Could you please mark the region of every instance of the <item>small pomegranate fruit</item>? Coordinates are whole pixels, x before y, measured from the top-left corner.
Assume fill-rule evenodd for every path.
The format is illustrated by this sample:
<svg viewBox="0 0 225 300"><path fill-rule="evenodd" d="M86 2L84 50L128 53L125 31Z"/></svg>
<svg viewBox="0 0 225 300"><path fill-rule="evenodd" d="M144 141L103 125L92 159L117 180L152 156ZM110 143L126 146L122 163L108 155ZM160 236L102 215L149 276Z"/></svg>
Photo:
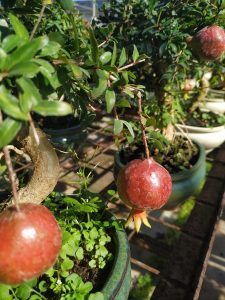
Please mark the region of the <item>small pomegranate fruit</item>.
<svg viewBox="0 0 225 300"><path fill-rule="evenodd" d="M183 90L189 92L187 91L192 91L196 86L197 83L195 79L186 79L182 86Z"/></svg>
<svg viewBox="0 0 225 300"><path fill-rule="evenodd" d="M20 284L26 281L39 276L47 270L54 264L61 247L62 238L60 228L56 220L50 211L45 206L28 203L19 204L19 210L14 206L9 207L0 214L0 282L11 285Z"/></svg>
<svg viewBox="0 0 225 300"><path fill-rule="evenodd" d="M208 60L216 60L220 58L225 51L225 33L224 29L216 25L212 25L204 28L197 32L194 36L187 39L187 41L193 49L196 54L202 58Z"/></svg>
<svg viewBox="0 0 225 300"><path fill-rule="evenodd" d="M171 177L168 171L163 167L157 163L151 158L142 160L138 158L130 162L124 167L120 171L118 175L117 182L118 193L122 201L126 204L132 208L127 224L133 219L135 225L136 231L139 231L142 220L145 225L151 227L147 219L146 210L151 210L158 209L165 205L168 200L172 190L172 182Z"/></svg>

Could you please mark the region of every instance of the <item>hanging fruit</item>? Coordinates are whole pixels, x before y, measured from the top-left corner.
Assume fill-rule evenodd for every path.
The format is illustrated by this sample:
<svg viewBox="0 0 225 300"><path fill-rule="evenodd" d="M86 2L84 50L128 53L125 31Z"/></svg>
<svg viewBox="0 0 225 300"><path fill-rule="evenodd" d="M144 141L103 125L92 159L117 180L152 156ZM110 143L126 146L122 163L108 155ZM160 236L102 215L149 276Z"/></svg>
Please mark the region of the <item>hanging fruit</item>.
<svg viewBox="0 0 225 300"><path fill-rule="evenodd" d="M120 198L123 202L132 208L131 214L128 219L128 224L133 218L136 230L139 231L142 221L146 226L150 226L147 220L146 210L160 209L168 200L172 190L172 182L171 177L168 171L162 166L155 162L153 158L145 159L144 160L136 159L128 163L124 168L120 170L117 181L117 187Z"/></svg>
<svg viewBox="0 0 225 300"><path fill-rule="evenodd" d="M55 262L61 247L62 240L60 227L51 212L45 206L29 203L23 203L16 206L10 206L3 211L0 215L0 281L1 283L13 285L22 283L31 279L39 276L51 267Z"/></svg>
<svg viewBox="0 0 225 300"><path fill-rule="evenodd" d="M189 37L187 40L188 43L196 54L203 59L208 60L217 60L221 58L225 51L225 33L224 29L216 25L213 25L205 27L196 33L193 37Z"/></svg>

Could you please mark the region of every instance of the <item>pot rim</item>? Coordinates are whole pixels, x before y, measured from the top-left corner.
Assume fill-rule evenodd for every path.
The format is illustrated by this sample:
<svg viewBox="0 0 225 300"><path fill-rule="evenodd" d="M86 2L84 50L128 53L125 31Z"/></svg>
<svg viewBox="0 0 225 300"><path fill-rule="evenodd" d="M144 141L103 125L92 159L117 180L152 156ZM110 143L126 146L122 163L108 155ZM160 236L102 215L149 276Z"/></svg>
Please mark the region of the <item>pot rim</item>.
<svg viewBox="0 0 225 300"><path fill-rule="evenodd" d="M70 127L62 129L51 129L43 128L43 129L46 134L55 135L62 135L69 134L74 131L79 129L80 130L85 130L83 129L82 129L80 124L77 124L77 125Z"/></svg>
<svg viewBox="0 0 225 300"><path fill-rule="evenodd" d="M199 168L203 161L205 161L205 149L203 145L197 142L192 142L195 144L196 144L199 150L199 155L197 161L192 167L191 169L183 170L176 173L170 173L171 177L172 177L172 181L178 181L184 179L188 177L192 174ZM121 169L125 165L121 162L120 158L120 154L122 150L121 148L120 150L116 151L115 155L115 159Z"/></svg>
<svg viewBox="0 0 225 300"><path fill-rule="evenodd" d="M214 127L205 127L193 126L180 124L178 123L179 124L175 124L179 127L183 129L193 130L197 130L201 131L198 133L210 133L224 130L225 129L225 125L222 125Z"/></svg>
<svg viewBox="0 0 225 300"><path fill-rule="evenodd" d="M115 299L115 298L118 294L119 293L124 280L130 268L130 251L128 239L126 233L124 229L118 230L120 229L115 229L114 233L112 235L114 241L115 249L116 250L112 267L102 288L100 292L106 295L110 292L111 298L109 299ZM119 273L121 275L119 280L117 280L118 283L114 289L112 289L113 287L111 281L115 278L113 277L118 276ZM105 211L105 216L106 214L107 219L115 220L116 218L109 211ZM121 261L123 261L126 263L121 263ZM125 249L125 251L122 250Z"/></svg>

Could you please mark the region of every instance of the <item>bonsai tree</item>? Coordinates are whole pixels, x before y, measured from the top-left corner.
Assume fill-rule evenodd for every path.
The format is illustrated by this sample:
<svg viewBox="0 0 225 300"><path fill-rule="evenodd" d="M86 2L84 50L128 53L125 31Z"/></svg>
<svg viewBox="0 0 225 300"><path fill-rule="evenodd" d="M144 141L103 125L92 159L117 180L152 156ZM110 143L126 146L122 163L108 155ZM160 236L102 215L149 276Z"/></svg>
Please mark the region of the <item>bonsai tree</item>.
<svg viewBox="0 0 225 300"><path fill-rule="evenodd" d="M166 137L171 140L173 133L172 125L183 118L186 112L183 103L185 99L184 91L184 87L186 80L194 78L197 82L201 81L203 76L214 62L199 61L199 57L195 55L187 40L201 29L209 25L216 24L222 26L224 25L223 11L223 1L181 1L178 3L175 1L141 1L137 0L127 1L117 1L111 0L109 4L105 4L100 19L100 29L97 31L101 37L104 33L101 28L102 24L112 24L114 27L114 33L121 48L131 49L134 41L139 51L144 51L150 58L143 68L137 67L136 71L139 77L145 85L147 92L153 93L154 97L150 99L147 94L145 106L148 106L151 116L155 116L156 122L156 127L163 131Z"/></svg>

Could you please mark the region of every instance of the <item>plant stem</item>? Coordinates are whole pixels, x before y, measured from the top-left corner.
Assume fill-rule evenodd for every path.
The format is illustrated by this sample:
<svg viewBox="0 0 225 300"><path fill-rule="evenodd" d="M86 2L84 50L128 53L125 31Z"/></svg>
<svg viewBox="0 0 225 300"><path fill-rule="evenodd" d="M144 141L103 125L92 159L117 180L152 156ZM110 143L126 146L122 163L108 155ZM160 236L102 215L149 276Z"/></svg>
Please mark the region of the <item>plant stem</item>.
<svg viewBox="0 0 225 300"><path fill-rule="evenodd" d="M137 93L138 107L138 113L141 126L142 133L142 137L145 149L145 151L147 159L151 158L150 157L150 155L147 142L147 138L145 132L145 126L143 122L142 113L142 99L141 92L139 92Z"/></svg>
<svg viewBox="0 0 225 300"><path fill-rule="evenodd" d="M135 62L133 62L125 66L118 69L118 72L120 72L130 68L131 67L132 67L140 63L145 62L146 59L142 59L142 60Z"/></svg>
<svg viewBox="0 0 225 300"><path fill-rule="evenodd" d="M11 185L14 202L15 205L17 210L19 211L18 200L18 196L16 183L17 179L16 173L15 173L12 165L12 161L10 156L10 152L6 145L4 148L3 146L3 151L5 158L5 160L9 176L9 180ZM1 124L3 120L1 110L0 111L0 122Z"/></svg>
<svg viewBox="0 0 225 300"><path fill-rule="evenodd" d="M15 173L12 165L12 161L10 155L9 149L6 147L4 147L3 150L5 158L5 160L9 176L10 183L12 188L13 200L16 207L18 211L19 211L17 187L16 184L17 178L16 173Z"/></svg>
<svg viewBox="0 0 225 300"><path fill-rule="evenodd" d="M35 24L30 36L30 40L32 40L40 23L43 17L46 6L46 4L43 4L38 18L36 23Z"/></svg>

